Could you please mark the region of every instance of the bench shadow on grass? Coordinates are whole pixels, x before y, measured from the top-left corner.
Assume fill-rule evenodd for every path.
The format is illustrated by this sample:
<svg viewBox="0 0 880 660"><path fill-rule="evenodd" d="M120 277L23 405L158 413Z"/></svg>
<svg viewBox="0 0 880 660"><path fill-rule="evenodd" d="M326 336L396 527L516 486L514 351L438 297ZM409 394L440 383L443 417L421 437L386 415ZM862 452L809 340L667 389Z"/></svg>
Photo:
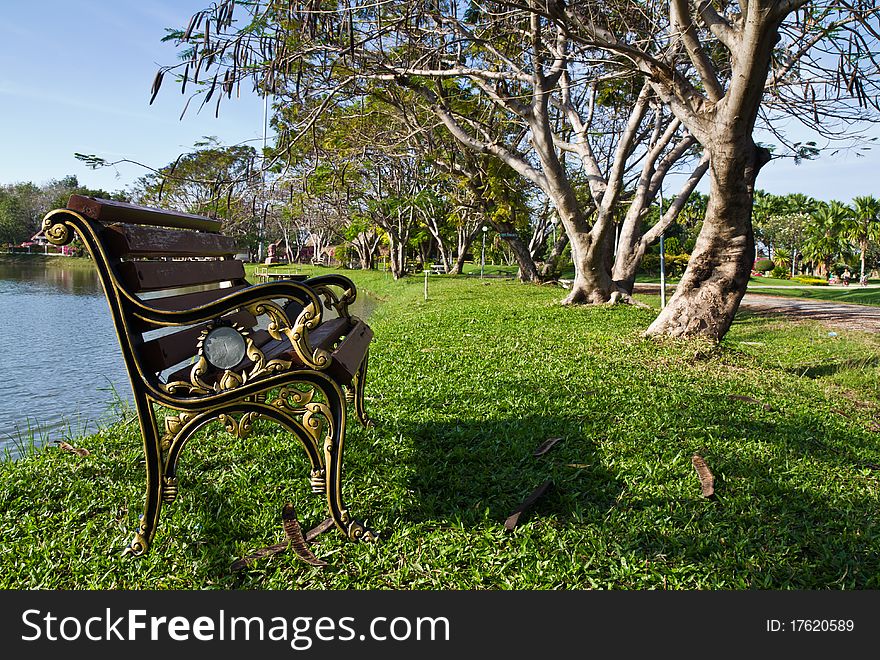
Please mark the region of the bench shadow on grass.
<svg viewBox="0 0 880 660"><path fill-rule="evenodd" d="M703 588L878 588L880 571L880 516L875 505L880 473L880 455L868 436L851 438L852 420L833 421L822 431L816 431L816 417L804 412L768 411L756 403L733 402L720 393L713 402L695 399L686 412L688 428L715 427L717 438L761 438L767 451L745 450L701 440L663 447L631 447L644 455L645 473L629 465L625 475L605 466L615 457L600 452L602 420L554 415L510 416L490 420L403 422L378 433L402 434L413 445L404 471L395 469L395 449L381 443L360 449L362 429L350 437L344 493L354 515L370 518L379 513L375 499L368 507L353 491L351 478L362 469L360 451L369 452L385 478L411 493L394 525L429 523L470 528L502 523L538 485L550 478L555 485L522 516L522 523L547 523L612 540L622 553L674 570L692 573ZM164 510L153 554L162 555L170 541L188 546L184 553L213 564L235 582L228 570L229 558L240 556L242 545L257 547L280 540L278 526L270 521L268 530L227 508L240 486L210 477L224 473L230 466L203 459L186 466L180 482L183 498ZM288 451L277 457L294 471L290 479L303 525L323 512L323 499L307 493L302 450L292 441ZM716 500L703 500L689 454L698 448L716 475ZM564 438L542 457L532 455L539 445L551 437ZM831 473L851 495L821 489ZM245 502L248 508L266 506L256 493ZM674 428L643 429L645 435L677 432ZM651 461L670 467L653 473L646 468ZM393 529L378 529L388 539Z"/></svg>
<svg viewBox="0 0 880 660"><path fill-rule="evenodd" d="M399 430L412 441L415 450L407 487L417 494L404 514L413 523L431 520L473 525L495 522L501 525L533 491L547 480L552 480L553 486L522 514L520 523L536 517L550 517L561 523L577 523L593 517L591 512L606 512L620 492L622 486L612 473L605 469L597 451L596 441L582 427L582 419L549 416L513 417L489 421L433 422L403 426ZM546 453L537 457L533 454L543 442L556 437L563 438Z"/></svg>

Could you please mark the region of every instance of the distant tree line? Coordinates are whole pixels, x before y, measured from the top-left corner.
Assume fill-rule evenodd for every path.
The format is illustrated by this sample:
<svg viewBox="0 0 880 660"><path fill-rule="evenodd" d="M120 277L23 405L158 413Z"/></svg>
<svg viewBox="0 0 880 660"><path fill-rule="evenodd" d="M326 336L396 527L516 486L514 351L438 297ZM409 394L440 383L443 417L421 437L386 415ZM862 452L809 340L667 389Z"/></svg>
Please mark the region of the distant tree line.
<svg viewBox="0 0 880 660"><path fill-rule="evenodd" d="M774 263L774 275L783 277L801 272L808 272L825 278L832 274L839 274L848 267L862 278L878 265L880 254L880 200L873 196L857 196L848 204L839 201L821 202L803 194L773 195L758 190L753 211L756 238L764 249L768 259Z"/></svg>
<svg viewBox="0 0 880 660"><path fill-rule="evenodd" d="M81 185L74 174L58 179L54 179L42 184L27 182L0 184L0 245L17 245L30 239L40 230L42 218L48 211L66 206L68 198L73 194L78 194L122 201L127 201L129 197L128 193L122 191L110 192L100 189L94 189Z"/></svg>

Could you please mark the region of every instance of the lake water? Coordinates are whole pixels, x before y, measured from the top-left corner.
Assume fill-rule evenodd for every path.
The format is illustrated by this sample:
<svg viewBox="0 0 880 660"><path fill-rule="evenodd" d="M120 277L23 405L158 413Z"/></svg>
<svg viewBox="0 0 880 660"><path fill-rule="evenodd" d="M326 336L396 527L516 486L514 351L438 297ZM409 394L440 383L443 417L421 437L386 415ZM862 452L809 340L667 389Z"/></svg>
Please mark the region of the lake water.
<svg viewBox="0 0 880 660"><path fill-rule="evenodd" d="M65 269L38 258L3 261L0 257L0 459L5 450L17 457L20 445L32 442L39 445L95 431L102 424L111 423L118 418L115 401L131 402L131 390L105 298L96 273L88 269ZM356 315L366 319L375 303L359 294Z"/></svg>

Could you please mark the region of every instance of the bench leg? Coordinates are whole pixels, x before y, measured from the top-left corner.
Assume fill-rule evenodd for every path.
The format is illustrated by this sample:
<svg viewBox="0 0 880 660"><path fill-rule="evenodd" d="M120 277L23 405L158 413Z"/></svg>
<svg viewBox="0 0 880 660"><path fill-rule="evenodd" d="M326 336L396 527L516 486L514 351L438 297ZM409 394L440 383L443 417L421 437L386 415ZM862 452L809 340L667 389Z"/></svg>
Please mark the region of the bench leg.
<svg viewBox="0 0 880 660"><path fill-rule="evenodd" d="M346 416L345 400L340 389L334 385L332 389L328 387L325 391L333 417L324 445L328 504L331 517L338 528L351 540L375 541L378 535L359 520L353 518L343 502L341 490L342 478L342 467Z"/></svg>
<svg viewBox="0 0 880 660"><path fill-rule="evenodd" d="M354 397L355 411L360 422L366 427L371 428L375 425L366 412L364 402L364 393L369 357L369 352L367 351L359 368L353 379L352 385Z"/></svg>
<svg viewBox="0 0 880 660"><path fill-rule="evenodd" d="M142 434L146 467L146 487L144 511L139 520L139 524L134 537L128 547L124 550L124 554L138 556L144 554L148 551L159 520L161 508L163 483L162 478L163 471L159 437L155 421L149 401L142 395L136 395L135 400Z"/></svg>

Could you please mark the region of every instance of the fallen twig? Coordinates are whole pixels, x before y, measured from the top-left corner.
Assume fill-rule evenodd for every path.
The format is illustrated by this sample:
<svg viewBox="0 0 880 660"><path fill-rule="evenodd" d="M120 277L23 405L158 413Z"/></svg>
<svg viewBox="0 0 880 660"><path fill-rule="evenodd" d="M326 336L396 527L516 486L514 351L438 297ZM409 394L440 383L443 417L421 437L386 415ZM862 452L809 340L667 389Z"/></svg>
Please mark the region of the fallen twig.
<svg viewBox="0 0 880 660"><path fill-rule="evenodd" d="M547 453L550 449L563 439L562 437L552 437L543 442L538 448L534 451L533 456L538 457L542 456Z"/></svg>
<svg viewBox="0 0 880 660"><path fill-rule="evenodd" d="M545 494L552 484L552 480L548 479L534 490L505 521L504 526L507 531L513 531L519 523L522 514L528 509L540 498Z"/></svg>

